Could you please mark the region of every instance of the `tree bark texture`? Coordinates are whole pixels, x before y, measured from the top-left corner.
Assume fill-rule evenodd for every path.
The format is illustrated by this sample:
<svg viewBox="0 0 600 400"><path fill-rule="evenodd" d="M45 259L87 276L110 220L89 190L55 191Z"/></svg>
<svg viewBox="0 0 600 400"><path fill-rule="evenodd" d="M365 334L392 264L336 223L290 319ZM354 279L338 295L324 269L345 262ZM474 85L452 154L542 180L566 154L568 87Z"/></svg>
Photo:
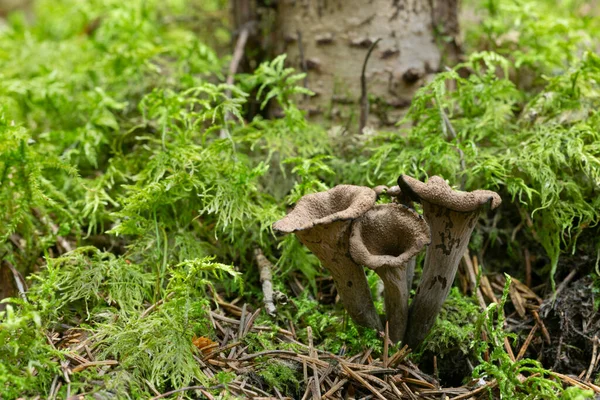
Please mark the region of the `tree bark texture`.
<svg viewBox="0 0 600 400"><path fill-rule="evenodd" d="M395 124L404 112L416 90L436 72L440 70L445 59L454 59L459 50L458 38L457 0L278 0L276 28L278 40L276 52L288 54L288 63L299 70L307 71L306 86L317 95L307 100L305 106L311 115L325 116L341 122L358 119L360 113L361 83L361 72L369 47L380 38L369 60L365 74L370 102L369 125L381 126Z"/></svg>

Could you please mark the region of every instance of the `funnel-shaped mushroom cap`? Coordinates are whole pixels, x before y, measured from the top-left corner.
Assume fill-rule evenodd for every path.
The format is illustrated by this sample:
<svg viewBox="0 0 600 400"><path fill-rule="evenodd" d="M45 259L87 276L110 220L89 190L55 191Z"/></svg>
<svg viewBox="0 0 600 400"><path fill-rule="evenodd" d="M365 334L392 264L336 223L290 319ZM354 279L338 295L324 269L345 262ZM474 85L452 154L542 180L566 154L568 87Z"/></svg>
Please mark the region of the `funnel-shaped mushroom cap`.
<svg viewBox="0 0 600 400"><path fill-rule="evenodd" d="M493 210L501 204L501 198L497 193L487 190L477 190L470 192L457 191L451 188L444 179L438 176L433 176L425 183L406 175L401 175L398 179L398 184L403 192L417 202L425 201L454 211L463 212L470 212L475 211L484 205L489 203Z"/></svg>
<svg viewBox="0 0 600 400"><path fill-rule="evenodd" d="M285 233L295 233L299 240L317 256L325 268L330 271L341 301L351 318L359 324L379 330L383 329L381 321L374 306L365 273L363 268L352 260L349 254L349 238L352 221L370 209L376 203L376 194L371 188L347 185L339 185L327 191L308 195L301 198L294 209L287 216L273 224L273 230Z"/></svg>
<svg viewBox="0 0 600 400"><path fill-rule="evenodd" d="M407 262L421 251L425 245L429 244L431 240L430 230L425 220L414 211L405 206L398 204L382 204L377 205L353 222L352 231L350 238L350 254L357 263L373 269L384 267L404 268Z"/></svg>
<svg viewBox="0 0 600 400"><path fill-rule="evenodd" d="M290 233L309 229L315 226L343 220L351 220L356 218L363 214L375 204L376 200L376 192L367 187L348 185L339 185L327 191L307 195L301 198L292 212L282 219L273 224L273 229L283 233Z"/></svg>

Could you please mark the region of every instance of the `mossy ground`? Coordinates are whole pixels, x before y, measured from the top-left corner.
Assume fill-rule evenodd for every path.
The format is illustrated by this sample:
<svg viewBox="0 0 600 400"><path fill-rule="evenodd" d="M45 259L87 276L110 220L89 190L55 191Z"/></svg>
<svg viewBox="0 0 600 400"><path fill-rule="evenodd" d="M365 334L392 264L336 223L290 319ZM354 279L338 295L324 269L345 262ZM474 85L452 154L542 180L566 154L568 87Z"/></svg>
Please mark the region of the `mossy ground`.
<svg viewBox="0 0 600 400"><path fill-rule="evenodd" d="M533 326L532 313L517 317L509 290L502 296L506 272L525 283L528 264L534 294L547 300L574 267L573 287L563 291L567 304L584 281L589 306L597 312L600 283L598 273L600 198L600 63L597 45L600 34L600 20L592 2L574 0L560 2L496 0L463 6L478 15L478 24L465 24L465 62L439 74L416 94L402 127L357 138L309 121L294 100L307 92L300 84L302 77L279 57L237 77L235 86L224 85L230 32L225 1L163 0L89 0L37 0L28 18L24 13L12 13L0 31L0 254L2 271L19 270L29 287L26 298L10 299L0 317L0 393L3 398L105 394L125 398L144 398L188 386L230 385L235 378L225 367L212 377L203 372L194 338L219 339L210 311L234 312L231 304L259 309L262 297L254 253L256 246L274 263L274 287L289 298L273 319L259 313L254 324L270 326L273 331L243 336L250 352L278 349L299 352L292 344L275 341L277 329L295 329L294 337L306 347L310 326L315 348L342 357L384 357L379 333L355 327L336 302L334 288L315 258L294 237L276 238L269 228L301 196L342 183L365 185L393 184L401 172L420 178L437 174L466 189L493 189L504 197L501 210L481 217L469 250L479 261L482 290L487 277L491 290L483 311L474 292L460 280L426 345L412 360L424 366L460 360L465 375L439 378L454 383L476 377L490 383L488 394L514 398L583 398L591 396L555 373L578 373L589 362L592 330L569 344L571 332L563 337L562 360L556 365L543 355L553 354L539 330L524 359L512 361L504 342L518 350ZM270 394L276 389L294 398L307 389L302 370L279 361L260 363L248 374ZM76 371L71 339L84 340L95 360L119 362ZM280 118L248 117L250 105L264 107L271 103L282 109ZM590 382L598 381L598 365L591 367ZM548 330L555 332L554 314L549 314Z"/></svg>

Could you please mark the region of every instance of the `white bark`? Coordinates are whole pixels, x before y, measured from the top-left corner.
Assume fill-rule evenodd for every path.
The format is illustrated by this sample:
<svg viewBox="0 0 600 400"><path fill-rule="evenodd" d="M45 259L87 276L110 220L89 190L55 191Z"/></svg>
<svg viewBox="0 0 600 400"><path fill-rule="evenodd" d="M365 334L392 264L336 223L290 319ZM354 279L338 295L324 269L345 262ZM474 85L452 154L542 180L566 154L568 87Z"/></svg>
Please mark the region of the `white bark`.
<svg viewBox="0 0 600 400"><path fill-rule="evenodd" d="M307 86L318 95L309 100L308 110L313 114L322 114L346 121L350 116L359 114L358 103L361 95L360 80L361 70L369 47L377 38L381 39L369 61L366 73L369 95L377 100L371 102L370 122L382 125L395 123L420 85L439 69L442 61L442 51L436 42L433 25L439 24L441 12L448 14L448 20L455 20L456 5L439 7L435 1L409 0L280 0L278 4L278 20L276 24L280 40L278 51L287 53L289 65L308 72ZM445 31L437 26L438 31Z"/></svg>

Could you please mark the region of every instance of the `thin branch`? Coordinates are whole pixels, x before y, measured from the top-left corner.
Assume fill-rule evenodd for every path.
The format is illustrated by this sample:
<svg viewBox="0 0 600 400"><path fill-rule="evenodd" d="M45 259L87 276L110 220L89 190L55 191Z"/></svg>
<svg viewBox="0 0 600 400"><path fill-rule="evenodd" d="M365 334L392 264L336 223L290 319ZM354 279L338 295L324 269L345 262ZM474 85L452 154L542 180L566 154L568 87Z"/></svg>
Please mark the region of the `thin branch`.
<svg viewBox="0 0 600 400"><path fill-rule="evenodd" d="M224 384L220 384L215 386L210 387L200 386L191 386L178 389L170 391L154 397L149 400L156 400L170 396L170 395L186 391L197 390L201 391L202 392L206 392L209 390L221 389L224 388Z"/></svg>
<svg viewBox="0 0 600 400"><path fill-rule="evenodd" d="M140 316L140 320L144 318L151 313L158 307L171 298L174 294L173 292L169 293L168 293L166 297L160 300L153 304L145 310L144 310Z"/></svg>
<svg viewBox="0 0 600 400"><path fill-rule="evenodd" d="M27 301L27 286L25 280L12 264L6 260L2 260L3 264L9 269L13 276L14 283L20 296L23 300Z"/></svg>
<svg viewBox="0 0 600 400"><path fill-rule="evenodd" d="M254 254L259 269L260 281L262 285L263 299L265 310L270 316L276 316L276 308L273 299L272 271L273 267L272 263L265 257L261 249L256 248Z"/></svg>
<svg viewBox="0 0 600 400"><path fill-rule="evenodd" d="M598 346L600 342L600 341L597 335L595 335L593 339L593 347L592 354L589 367L585 376L584 381L587 382L589 381L594 370L597 364L597 358Z"/></svg>
<svg viewBox="0 0 600 400"><path fill-rule="evenodd" d="M369 104L367 88L366 73L366 69L368 61L372 52L381 39L380 37L373 42L369 48L367 53L362 67L361 78L361 92L360 105L361 109L359 130L359 134L362 134L367 122L369 111Z"/></svg>
<svg viewBox="0 0 600 400"><path fill-rule="evenodd" d="M229 66L228 75L226 81L227 85L233 85L235 81L235 74L236 74L243 56L245 48L250 32L250 25L246 24L241 30L235 47L231 62ZM220 139L232 138L231 137L227 128L227 122L231 119L231 115L229 112L224 115L224 128L220 132ZM226 91L226 97L231 99L232 92L229 87Z"/></svg>
<svg viewBox="0 0 600 400"><path fill-rule="evenodd" d="M306 88L308 87L308 78L307 73L308 69L306 61L304 54L304 49L302 39L302 35L300 30L297 30L297 38L298 46L300 61L300 65L302 70L305 74L303 81L303 85L305 89ZM307 97L306 93L302 96L307 99Z"/></svg>
<svg viewBox="0 0 600 400"><path fill-rule="evenodd" d="M460 158L460 163L462 175L460 184L461 190L465 190L465 176L466 166L464 153L460 147L460 141L454 128L449 118L445 112L441 104L439 104L439 110L445 125L450 133L451 139L456 139L456 148Z"/></svg>

